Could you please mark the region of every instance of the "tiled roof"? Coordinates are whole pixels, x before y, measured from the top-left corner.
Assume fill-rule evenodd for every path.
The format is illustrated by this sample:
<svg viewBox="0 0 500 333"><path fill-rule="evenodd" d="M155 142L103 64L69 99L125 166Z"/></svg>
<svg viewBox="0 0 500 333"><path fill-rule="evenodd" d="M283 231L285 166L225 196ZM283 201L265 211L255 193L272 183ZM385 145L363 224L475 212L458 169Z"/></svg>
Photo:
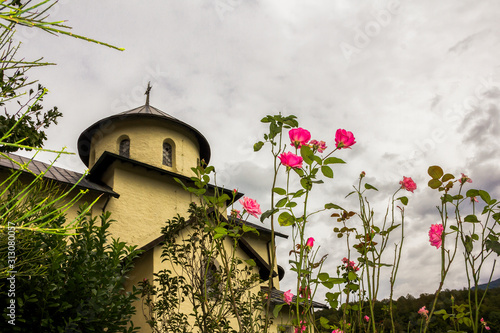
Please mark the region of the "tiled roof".
<svg viewBox="0 0 500 333"><path fill-rule="evenodd" d="M148 105L144 105L124 112L119 113L119 115L140 114L150 114L159 116L172 119L173 120L177 120L176 118L152 106Z"/></svg>
<svg viewBox="0 0 500 333"><path fill-rule="evenodd" d="M274 289L272 289L270 293L271 303L274 304L281 304L285 303L284 300L284 292L280 290ZM314 301L312 301L312 306L315 308L320 308L327 309L328 307L327 305ZM268 292L269 288L267 287L261 287L261 291ZM296 296L293 296L292 302L296 302Z"/></svg>
<svg viewBox="0 0 500 333"><path fill-rule="evenodd" d="M37 175L46 170L44 177L62 183L72 185L76 184L81 179L77 186L77 187L96 191L113 195L114 197L118 197L119 195L106 185L101 185L90 181L84 178L82 179L83 174L55 166L51 166L46 163L10 153L6 153L6 155L15 161L21 164L28 165L28 169L32 172ZM21 167L7 158L0 156L0 167L8 169L20 170Z"/></svg>

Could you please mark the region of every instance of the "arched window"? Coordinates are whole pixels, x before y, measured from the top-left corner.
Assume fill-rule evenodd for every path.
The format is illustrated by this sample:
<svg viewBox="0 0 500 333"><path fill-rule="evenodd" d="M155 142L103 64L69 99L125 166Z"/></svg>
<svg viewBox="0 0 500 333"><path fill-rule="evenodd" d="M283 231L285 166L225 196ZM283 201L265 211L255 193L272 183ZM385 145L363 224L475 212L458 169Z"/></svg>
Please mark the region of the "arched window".
<svg viewBox="0 0 500 333"><path fill-rule="evenodd" d="M128 139L124 139L120 141L119 148L119 155L124 157L129 158L130 156L130 140Z"/></svg>
<svg viewBox="0 0 500 333"><path fill-rule="evenodd" d="M203 292L205 290L209 299L218 299L221 293L220 287L221 289L221 284L220 273L218 270L216 265L212 262L208 263L208 267L204 265L202 266L201 279L207 284L203 285L202 283Z"/></svg>
<svg viewBox="0 0 500 333"><path fill-rule="evenodd" d="M170 144L166 141L164 141L163 144L163 165L167 166L172 167L172 158L173 154L172 149L172 145Z"/></svg>

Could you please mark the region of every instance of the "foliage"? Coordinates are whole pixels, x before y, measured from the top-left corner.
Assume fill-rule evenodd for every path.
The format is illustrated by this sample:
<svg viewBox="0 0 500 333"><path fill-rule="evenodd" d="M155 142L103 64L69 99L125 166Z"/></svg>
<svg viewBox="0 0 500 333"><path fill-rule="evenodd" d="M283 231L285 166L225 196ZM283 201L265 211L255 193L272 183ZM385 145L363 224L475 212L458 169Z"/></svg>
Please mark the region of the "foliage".
<svg viewBox="0 0 500 333"><path fill-rule="evenodd" d="M461 177L456 177L450 173L445 173L440 166L432 166L427 170L431 179L428 184L430 188L442 192L440 199L442 204L437 207L441 218L442 233L440 236L442 240L441 251L441 281L429 314L429 320L425 323L424 333L427 329L428 323L437 307L437 300L452 263L458 251L462 250L462 254L464 258L469 292L467 302L463 305L459 304L453 310L459 312L460 317L456 317L454 313L449 313L436 312L451 320L458 332L459 323L470 328L475 333L483 329L484 324L481 320L481 307L488 288L484 292L483 296L479 297L479 282L482 277L484 262L491 256L500 254L500 247L498 225L500 218L500 208L496 199L492 199L489 193L483 190L471 189L467 190L464 197L465 185L473 182L470 178L462 173ZM471 213L463 217L464 203L473 203L473 208ZM483 208L479 217L476 211L476 203L480 201L475 197L480 197L483 203ZM488 285L491 280L496 263L493 259L493 267L488 276ZM452 193L452 188L459 186L456 194ZM463 307L467 307L467 313Z"/></svg>
<svg viewBox="0 0 500 333"><path fill-rule="evenodd" d="M295 293L296 297L289 308L292 320L292 324L296 331L305 332L312 332L315 324L313 308L313 299L320 284L330 289L345 282L345 279L331 276L326 272L321 271L326 255L317 259L319 247L313 248L314 238L306 236L308 223L313 215L329 209L342 209L334 203L326 203L323 209L312 211L309 206L309 200L312 190L324 183L324 179L330 181L334 178L333 166L345 163L342 159L332 156L337 150L349 148L356 142L352 133L342 129L338 129L335 136L335 149L325 154L327 147L324 141L311 140L310 132L300 127L295 116L284 116L280 115L268 115L260 121L269 126L268 132L264 134L264 141L257 142L254 146L255 151L260 151L265 144L269 145L273 159L273 167L274 175L271 194L271 208L262 214L261 222L269 217L272 231L274 236L274 224L276 220L281 226L290 227L293 241L293 247L289 254L293 257L289 261L297 277ZM266 323L270 320L271 301L267 300ZM289 130L288 134L293 152L286 151L289 144L285 137L284 130ZM272 251L271 266L276 263L276 252ZM334 302L334 294L330 293L329 301ZM271 247L275 249L273 236ZM278 312L275 307L274 316ZM279 173L284 168L285 173Z"/></svg>
<svg viewBox="0 0 500 333"><path fill-rule="evenodd" d="M57 119L63 115L56 107L44 112L41 102L47 91L41 84L35 85L36 80L30 81L27 76L29 70L35 67L53 65L52 63L44 62L40 59L28 60L16 56L21 44L13 41L17 26L21 26L31 29L38 29L56 35L64 35L100 44L120 50L120 48L75 34L70 32L70 27L64 24L64 21L57 21L49 20L49 13L51 9L57 2L56 0L35 1L5 0L0 0L0 106L9 106L10 111L0 116L0 136L10 135L2 139L3 143L21 143L27 147L42 147L44 142L47 138L45 131L51 124L57 124ZM0 148L1 152L12 152L18 150L20 146L2 144ZM16 112L11 110L17 108Z"/></svg>
<svg viewBox="0 0 500 333"><path fill-rule="evenodd" d="M417 314L417 310L423 306L431 307L434 300L435 294L424 293L416 297L409 295L399 297L394 303L394 317L396 332L405 332L416 333L420 331L420 327L426 319ZM481 308L482 315L487 322L492 332L496 332L500 326L500 288L493 288L488 291ZM453 311L453 306L466 309L465 305L468 301L468 287L461 290L445 290L440 293L437 303L442 312L459 314L461 312ZM443 332L456 331L456 328L448 318L445 320L441 314L433 317L430 321L429 326L429 332ZM315 312L319 327L319 318L323 317L331 322L341 322L343 314L342 309L326 309ZM383 315L383 308L388 305L389 299L374 302L375 314ZM319 332L324 333L331 333L331 330L321 327ZM480 298L485 294L483 289L478 291ZM466 325L460 326L467 332ZM369 312L365 311L362 315L369 315ZM351 303L352 306L357 303Z"/></svg>
<svg viewBox="0 0 500 333"><path fill-rule="evenodd" d="M260 281L259 275L254 272L253 267L234 255L227 256L218 245L233 246L228 240L219 243L215 240L223 240L222 233L232 234L235 238L239 237L230 220L223 224L215 219L215 213L207 214L206 209L192 204L189 209L190 219L178 216L168 221L161 232L165 238L162 250L162 262L169 267L155 274L154 282L145 280L142 284L143 292L144 311L148 322L154 332L238 332L231 321L239 317L242 325L239 332L262 332L262 298L256 292L250 292ZM225 268L227 263L233 268L228 272Z"/></svg>
<svg viewBox="0 0 500 333"><path fill-rule="evenodd" d="M86 214L81 222L79 232L71 236L66 236L20 230L16 231L16 239L25 246L16 248L16 254L21 261L26 258L25 265L17 267L18 273L14 275L15 287L13 296L5 285L8 281L2 278L1 299L3 319L0 323L0 330L18 332L34 331L49 332L131 332L135 331L129 317L136 311L132 304L141 291L124 292L123 285L127 273L133 268L133 260L139 253L136 249L114 239L110 240L108 230L111 223L110 213L104 213L98 218ZM7 306L12 298L16 299L15 326L10 325ZM61 216L51 222L51 227L60 228L66 220ZM6 237L2 233L0 249L6 247ZM43 271L36 271L36 266L44 267ZM125 327L130 324L130 329Z"/></svg>

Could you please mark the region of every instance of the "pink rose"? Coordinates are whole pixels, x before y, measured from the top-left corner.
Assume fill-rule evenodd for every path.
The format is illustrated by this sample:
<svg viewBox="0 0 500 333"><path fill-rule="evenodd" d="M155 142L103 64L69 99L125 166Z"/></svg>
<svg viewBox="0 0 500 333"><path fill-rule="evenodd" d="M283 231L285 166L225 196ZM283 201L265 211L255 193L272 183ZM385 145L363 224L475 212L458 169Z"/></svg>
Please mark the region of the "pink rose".
<svg viewBox="0 0 500 333"><path fill-rule="evenodd" d="M401 188L402 188L413 193L413 192L417 187L417 186L411 177L407 177L403 176L403 180L398 183L402 185Z"/></svg>
<svg viewBox="0 0 500 333"><path fill-rule="evenodd" d="M343 331L339 329L336 329L331 332L333 333L343 333Z"/></svg>
<svg viewBox="0 0 500 333"><path fill-rule="evenodd" d="M326 142L324 141L311 140L309 143L310 147L315 150L316 150L320 153L322 153L327 149Z"/></svg>
<svg viewBox="0 0 500 333"><path fill-rule="evenodd" d="M230 215L231 217L240 218L241 218L241 216L240 211L236 209L232 209Z"/></svg>
<svg viewBox="0 0 500 333"><path fill-rule="evenodd" d="M428 315L429 311L427 310L425 306L423 306L423 307L419 309L418 314L419 314L426 318L427 321L428 319Z"/></svg>
<svg viewBox="0 0 500 333"><path fill-rule="evenodd" d="M369 316L365 315L364 318L366 322L369 322L370 319Z"/></svg>
<svg viewBox="0 0 500 333"><path fill-rule="evenodd" d="M295 147L295 148L299 148L303 145L307 145L307 144L311 137L311 135L309 131L302 128L294 128L289 131L289 136L291 141L291 145Z"/></svg>
<svg viewBox="0 0 500 333"><path fill-rule="evenodd" d="M308 299L312 298L311 297L311 291L306 285L304 288L300 287L299 289L299 293L300 297L305 298L306 298L306 294Z"/></svg>
<svg viewBox="0 0 500 333"><path fill-rule="evenodd" d="M471 183L472 183L472 179L470 178L466 175L462 173L461 172L462 177L460 178L460 182L462 185L466 183L466 182Z"/></svg>
<svg viewBox="0 0 500 333"><path fill-rule="evenodd" d="M260 207L260 206L256 201L256 200L246 197L243 198L238 201L243 205L244 210L254 217L258 218L258 215L262 214Z"/></svg>
<svg viewBox="0 0 500 333"><path fill-rule="evenodd" d="M434 247L438 248L441 246L442 242L442 234L444 229L443 225L439 224L433 224L435 225L431 225L429 232L429 240L431 244L431 246L436 246Z"/></svg>
<svg viewBox="0 0 500 333"><path fill-rule="evenodd" d="M354 144L356 143L352 132L347 131L343 129L338 129L336 132L335 137L336 147L339 149L345 148L349 148Z"/></svg>
<svg viewBox="0 0 500 333"><path fill-rule="evenodd" d="M279 157L281 164L287 167L294 168L302 168L302 166L303 158L294 154L290 152L286 152L288 153L282 153Z"/></svg>
<svg viewBox="0 0 500 333"><path fill-rule="evenodd" d="M309 238L308 238L306 243L306 247L310 247L308 248L311 249L313 247L315 239L311 237Z"/></svg>
<svg viewBox="0 0 500 333"><path fill-rule="evenodd" d="M300 333L304 332L306 330L306 326L305 325L301 325L300 329ZM299 327L296 327L294 331L295 333L299 333ZM303 321L299 322L302 324L305 322Z"/></svg>
<svg viewBox="0 0 500 333"><path fill-rule="evenodd" d="M284 292L283 297L284 295L284 300L286 304L290 304L291 303L293 298L293 293L292 295L291 290L287 290L289 291Z"/></svg>

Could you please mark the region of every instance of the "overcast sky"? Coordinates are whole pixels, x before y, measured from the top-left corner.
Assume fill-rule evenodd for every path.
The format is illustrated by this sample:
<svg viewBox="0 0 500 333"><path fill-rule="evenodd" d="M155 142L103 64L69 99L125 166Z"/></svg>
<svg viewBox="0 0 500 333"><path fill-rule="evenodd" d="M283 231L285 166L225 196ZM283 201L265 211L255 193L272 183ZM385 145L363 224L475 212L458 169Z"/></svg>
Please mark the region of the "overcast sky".
<svg viewBox="0 0 500 333"><path fill-rule="evenodd" d="M178 1L151 0L146 3L128 0L112 1L62 1L50 11L53 19L66 19L75 32L125 48L122 52L82 41L19 28L17 38L23 42L22 51L28 58L42 57L58 66L31 71L31 78L36 78L51 91L43 103L47 107L57 105L64 115L57 126L50 129L46 148L66 147L75 152L78 135L97 120L144 104L144 93L148 80L152 83L151 104L198 129L211 144L213 164L218 171L218 185L237 189L260 202L264 211L268 209L271 175L271 156L267 149L255 154L251 146L261 138L266 128L259 121L264 115L280 113L297 115L301 126L311 131L313 137L333 147L336 128L343 128L353 132L357 142L351 150L342 150L335 155L348 163L334 167L335 179L317 187L311 209L317 208L330 201L355 210L355 197L345 199L361 171L365 171L369 182L381 191L370 194L370 201L377 207L376 218L381 222L388 199L398 187L402 176L412 177L418 186L406 210L406 238L404 258L396 288L396 297L408 294L432 293L438 288L440 251L429 245L427 232L431 224L441 222L435 206L439 204L439 194L427 188L427 167L436 164L458 176L462 171L473 179L471 186L488 190L495 197L499 197L500 177L498 147L500 84L500 3L496 1L376 1L328 0L309 2L300 1L222 0ZM332 229L338 225L328 214L319 214L310 220L307 235L315 238L322 254L329 253L324 269L333 275L346 253L344 242L337 239ZM458 256L445 288L461 288L467 284ZM278 239L279 262L287 269L291 240ZM60 159L59 165L80 172L86 168L76 155ZM280 289L294 289L294 275L288 271ZM388 281L386 277L382 282L382 298L388 296ZM280 227L279 232L291 234L289 229Z"/></svg>

